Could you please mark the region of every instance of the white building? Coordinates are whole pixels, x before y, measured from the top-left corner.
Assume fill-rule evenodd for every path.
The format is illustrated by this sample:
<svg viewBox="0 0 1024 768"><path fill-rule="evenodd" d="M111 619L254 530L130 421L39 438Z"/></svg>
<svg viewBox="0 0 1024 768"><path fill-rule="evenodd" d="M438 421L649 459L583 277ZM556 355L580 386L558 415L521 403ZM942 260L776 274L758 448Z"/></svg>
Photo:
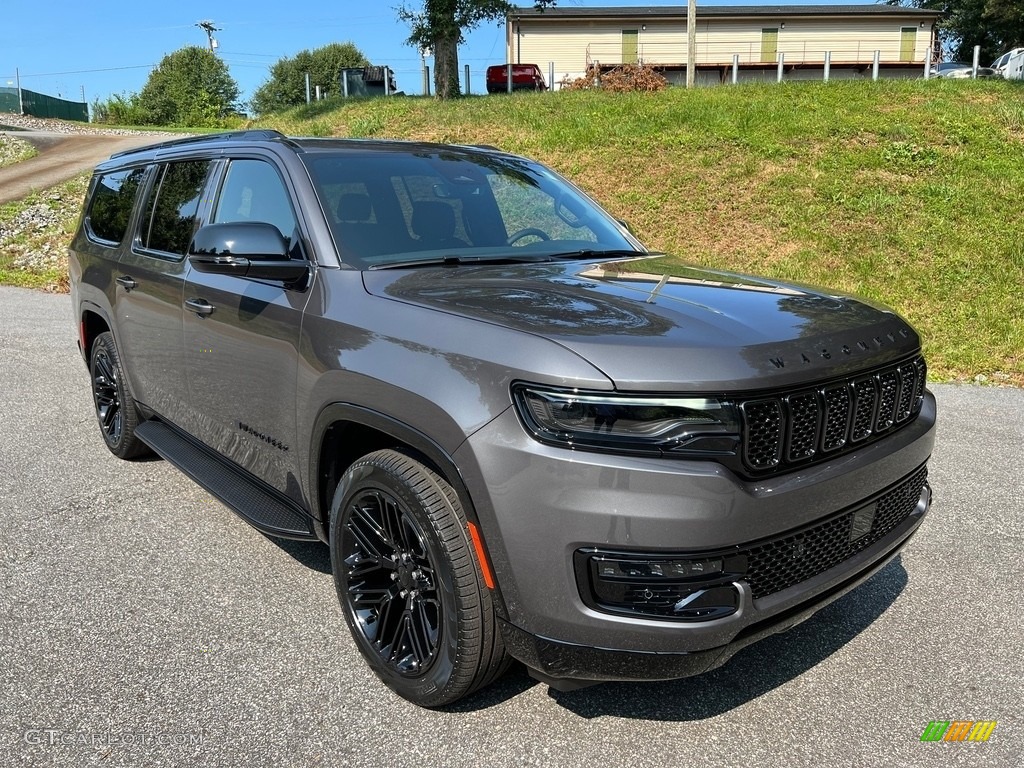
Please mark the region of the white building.
<svg viewBox="0 0 1024 768"><path fill-rule="evenodd" d="M698 83L708 84L728 81L736 58L740 79L775 79L781 56L785 79L822 79L827 55L832 78L870 77L877 52L880 77L921 77L929 50L934 50L934 28L939 12L906 7L873 5L698 6L696 18L696 58ZM533 8L517 8L507 16L507 62L537 63L547 75L553 65L555 83L583 76L589 66L597 63L603 70L626 63L652 64L674 83L685 78L687 51L687 6L583 8L566 6L539 11Z"/></svg>

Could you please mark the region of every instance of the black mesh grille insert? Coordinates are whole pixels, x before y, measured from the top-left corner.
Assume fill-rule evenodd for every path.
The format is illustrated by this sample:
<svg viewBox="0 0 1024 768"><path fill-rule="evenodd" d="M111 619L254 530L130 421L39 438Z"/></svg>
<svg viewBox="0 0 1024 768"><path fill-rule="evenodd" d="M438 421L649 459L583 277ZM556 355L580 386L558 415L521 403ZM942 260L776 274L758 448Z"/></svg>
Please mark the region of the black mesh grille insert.
<svg viewBox="0 0 1024 768"><path fill-rule="evenodd" d="M896 401L899 385L898 373L891 370L878 375L877 378L880 386L879 405L876 423L879 430L887 429L894 423L895 417Z"/></svg>
<svg viewBox="0 0 1024 768"><path fill-rule="evenodd" d="M854 411L851 438L855 443L865 439L872 434L874 420L876 400L876 384L873 378L859 379L853 384L854 396Z"/></svg>
<svg viewBox="0 0 1024 768"><path fill-rule="evenodd" d="M849 425L850 397L849 386L845 384L831 387L824 391L825 409L825 422L822 448L826 451L834 451L843 446L846 442Z"/></svg>
<svg viewBox="0 0 1024 768"><path fill-rule="evenodd" d="M811 392L787 398L787 408L789 416L788 425L789 432L787 436L788 444L786 456L787 461L798 461L815 455L818 435L818 427L820 419L820 407L816 393Z"/></svg>
<svg viewBox="0 0 1024 768"><path fill-rule="evenodd" d="M848 451L855 445L877 438L896 427L908 424L920 410L926 381L926 367L922 357L913 360L815 389L786 393L739 402L743 418L743 461L753 471L783 471L791 466Z"/></svg>
<svg viewBox="0 0 1024 768"><path fill-rule="evenodd" d="M902 422L909 418L914 409L916 388L917 368L914 363L908 363L899 367L898 372L900 380L900 388L896 416L896 422Z"/></svg>
<svg viewBox="0 0 1024 768"><path fill-rule="evenodd" d="M913 512L920 498L927 476L927 469L923 467L900 484L867 507L852 511L791 535L761 544L741 552L748 556L748 570L745 579L751 587L753 599L757 599L776 593L815 576L836 566L885 537ZM869 530L866 526L866 511L875 507ZM863 533L857 525L865 525Z"/></svg>
<svg viewBox="0 0 1024 768"><path fill-rule="evenodd" d="M779 463L782 440L782 423L781 404L776 400L764 400L745 403L742 408L747 427L744 444L746 461L752 467L760 469L773 467Z"/></svg>

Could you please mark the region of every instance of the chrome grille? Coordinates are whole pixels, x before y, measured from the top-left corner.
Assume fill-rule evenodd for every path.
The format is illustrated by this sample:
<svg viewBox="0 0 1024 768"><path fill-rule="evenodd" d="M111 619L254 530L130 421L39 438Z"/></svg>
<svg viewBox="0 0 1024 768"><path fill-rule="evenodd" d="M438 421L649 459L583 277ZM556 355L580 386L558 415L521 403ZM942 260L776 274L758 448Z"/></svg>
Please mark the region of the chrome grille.
<svg viewBox="0 0 1024 768"><path fill-rule="evenodd" d="M921 407L926 379L926 366L922 357L882 369L872 374L859 376L820 387L739 402L743 423L743 461L753 471L781 470L828 455L836 455L908 423Z"/></svg>

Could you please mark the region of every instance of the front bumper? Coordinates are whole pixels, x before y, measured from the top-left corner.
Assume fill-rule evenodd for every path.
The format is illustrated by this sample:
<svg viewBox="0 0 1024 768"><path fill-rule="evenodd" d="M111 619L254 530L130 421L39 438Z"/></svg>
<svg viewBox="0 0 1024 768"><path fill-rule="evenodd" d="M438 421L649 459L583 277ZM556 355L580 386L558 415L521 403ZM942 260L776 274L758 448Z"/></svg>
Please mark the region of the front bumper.
<svg viewBox="0 0 1024 768"><path fill-rule="evenodd" d="M764 636L787 629L871 576L895 555L920 524L930 504L930 489L918 482L906 513L866 548L796 583L785 582L767 591L739 579L730 585L738 595L736 610L724 617L693 621L616 613L597 606L579 576L579 552L628 552L661 556L701 557L710 552L751 551L761 542L773 542L858 510L922 473L934 443L935 401L928 392L918 418L902 430L834 461L766 479L745 481L713 462L632 458L571 451L541 445L526 436L513 413L504 414L475 435L455 455L475 505L503 601L502 626L509 652L548 679L619 680L667 679L697 674L719 665L744 646Z"/></svg>
<svg viewBox="0 0 1024 768"><path fill-rule="evenodd" d="M853 560L791 590L796 598L795 604L760 620L752 619L725 645L698 651L673 653L640 652L576 645L533 635L505 621L500 623L505 644L511 654L531 669L531 674L558 689L567 690L589 682L668 680L698 675L721 666L740 650L765 637L790 629L869 579L893 559L917 530L930 506L931 489L926 485L917 508L900 528L885 539ZM751 605L749 589L738 583L744 604ZM779 594L780 600L789 601L785 595Z"/></svg>

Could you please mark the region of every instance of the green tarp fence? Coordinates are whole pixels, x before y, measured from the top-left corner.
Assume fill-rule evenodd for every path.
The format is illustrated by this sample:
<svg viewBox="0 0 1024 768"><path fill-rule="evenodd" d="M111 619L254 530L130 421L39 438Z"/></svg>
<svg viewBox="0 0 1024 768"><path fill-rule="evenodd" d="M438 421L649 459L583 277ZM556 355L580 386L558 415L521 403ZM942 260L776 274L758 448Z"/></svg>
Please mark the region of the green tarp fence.
<svg viewBox="0 0 1024 768"><path fill-rule="evenodd" d="M68 101L22 88L21 108L25 114L41 118L55 118L74 121L89 122L88 103ZM18 92L16 88L2 87L0 91L0 113L19 113L19 103Z"/></svg>

